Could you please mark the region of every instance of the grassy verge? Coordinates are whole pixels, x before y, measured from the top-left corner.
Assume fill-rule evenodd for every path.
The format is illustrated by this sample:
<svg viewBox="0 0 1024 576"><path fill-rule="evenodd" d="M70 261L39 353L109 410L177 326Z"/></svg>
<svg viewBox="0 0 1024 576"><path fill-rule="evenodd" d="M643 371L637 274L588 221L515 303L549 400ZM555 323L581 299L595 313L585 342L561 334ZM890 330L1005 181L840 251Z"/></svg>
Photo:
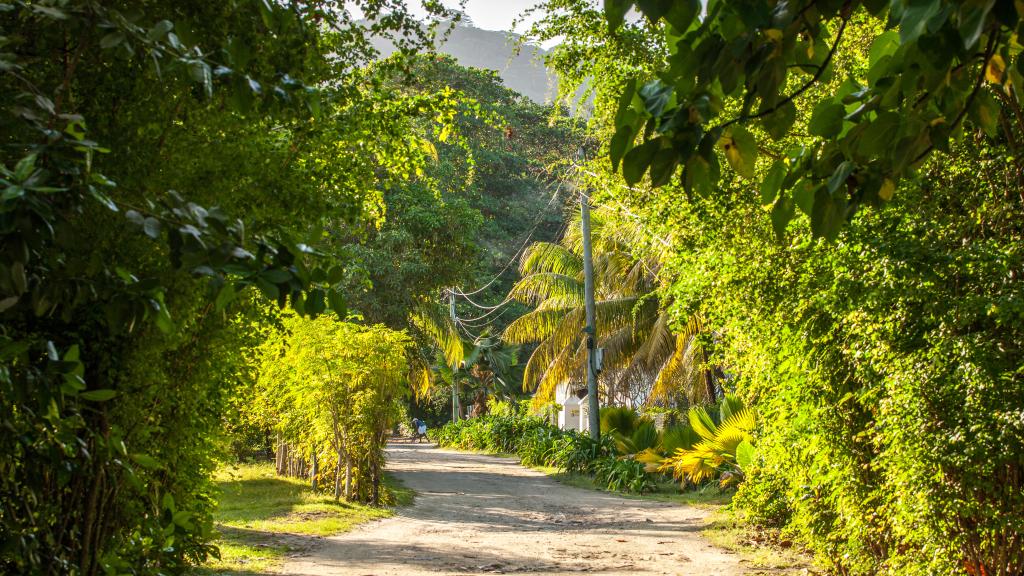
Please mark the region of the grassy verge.
<svg viewBox="0 0 1024 576"><path fill-rule="evenodd" d="M335 501L332 497L312 491L304 481L276 476L272 464L228 466L217 473L215 479L220 492L219 508L215 518L221 537L217 542L222 557L207 564L198 573L206 575L222 574L240 576L272 573L289 555L297 555L312 548L323 537L342 533L370 520L388 517L394 513L392 509ZM385 475L385 484L395 505L409 505L414 497L413 491L400 485L393 477Z"/></svg>
<svg viewBox="0 0 1024 576"><path fill-rule="evenodd" d="M702 533L714 545L737 553L749 568L775 574L779 573L796 572L803 574L815 574L812 568L812 557L790 541L780 536L776 531L758 529L737 519L735 512L723 508L712 515Z"/></svg>
<svg viewBox="0 0 1024 576"><path fill-rule="evenodd" d="M723 493L712 487L684 492L679 492L676 482L658 482L655 491L642 494L637 494L618 492L612 492L619 496L627 498L661 501L700 507L717 507L729 503L731 499L731 493ZM533 468L544 473L560 483L580 488L602 491L608 491L596 484L592 476L564 472L555 467L539 466Z"/></svg>

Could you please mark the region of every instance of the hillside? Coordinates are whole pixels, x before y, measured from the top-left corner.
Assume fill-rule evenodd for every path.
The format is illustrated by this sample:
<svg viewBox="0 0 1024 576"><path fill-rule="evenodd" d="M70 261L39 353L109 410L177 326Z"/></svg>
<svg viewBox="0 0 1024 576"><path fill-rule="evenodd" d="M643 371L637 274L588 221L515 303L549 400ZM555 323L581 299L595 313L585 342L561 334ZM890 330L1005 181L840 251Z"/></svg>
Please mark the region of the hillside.
<svg viewBox="0 0 1024 576"><path fill-rule="evenodd" d="M534 102L543 103L551 101L556 94L557 86L556 76L546 69L542 60L547 51L537 46L525 46L517 54L515 48L519 37L509 32L486 30L467 25L457 25L438 47L438 51L453 56L461 66L497 71L505 86L528 97ZM394 45L387 38L375 38L373 42L376 48L381 51L382 57L387 57L395 51Z"/></svg>

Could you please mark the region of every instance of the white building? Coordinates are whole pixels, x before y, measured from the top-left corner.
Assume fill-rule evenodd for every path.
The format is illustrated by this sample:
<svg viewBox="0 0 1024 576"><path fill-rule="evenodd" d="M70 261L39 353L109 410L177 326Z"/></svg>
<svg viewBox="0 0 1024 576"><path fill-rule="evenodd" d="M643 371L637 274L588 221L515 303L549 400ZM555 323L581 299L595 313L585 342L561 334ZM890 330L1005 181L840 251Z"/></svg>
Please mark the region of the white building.
<svg viewBox="0 0 1024 576"><path fill-rule="evenodd" d="M585 389L579 389L570 382L557 386L555 393L555 402L562 407L557 416L557 424L559 428L567 430L589 431L589 404Z"/></svg>

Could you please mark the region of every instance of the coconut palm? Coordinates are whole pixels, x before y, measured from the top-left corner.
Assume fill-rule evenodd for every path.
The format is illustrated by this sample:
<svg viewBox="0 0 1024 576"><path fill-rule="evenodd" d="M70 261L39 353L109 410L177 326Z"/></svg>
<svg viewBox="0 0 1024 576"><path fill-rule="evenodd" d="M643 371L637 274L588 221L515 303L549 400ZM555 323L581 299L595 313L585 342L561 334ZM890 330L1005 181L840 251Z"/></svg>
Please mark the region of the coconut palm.
<svg viewBox="0 0 1024 576"><path fill-rule="evenodd" d="M717 394L713 376L706 368L706 358L698 337L705 329L699 316L692 318L676 334L656 292L659 255L638 255L633 251L641 242L635 227L622 227L604 208L592 212L592 228L598 345L605 349L602 382L606 403L634 405L664 400L680 393L691 403L713 401ZM525 368L523 388L536 391L535 402L539 404L553 399L555 388L561 384L582 382L586 356L585 322L581 228L578 220L572 223L559 243L536 242L523 253L520 264L521 280L512 288L511 297L535 308L510 324L502 336L513 344L537 344Z"/></svg>

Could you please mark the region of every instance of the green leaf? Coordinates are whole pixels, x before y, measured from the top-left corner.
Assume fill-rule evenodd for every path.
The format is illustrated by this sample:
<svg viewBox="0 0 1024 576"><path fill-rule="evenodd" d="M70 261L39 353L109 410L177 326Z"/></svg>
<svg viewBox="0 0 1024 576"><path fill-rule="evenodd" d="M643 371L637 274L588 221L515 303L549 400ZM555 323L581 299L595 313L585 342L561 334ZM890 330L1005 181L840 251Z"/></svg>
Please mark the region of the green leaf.
<svg viewBox="0 0 1024 576"><path fill-rule="evenodd" d="M825 187L819 187L815 193L813 210L811 216L811 228L815 237L823 237L832 242L836 239L844 224L847 204L845 192L838 194L830 194Z"/></svg>
<svg viewBox="0 0 1024 576"><path fill-rule="evenodd" d="M618 171L619 164L632 143L633 137L633 130L631 126L624 125L619 127L610 142L610 148L609 153L613 171Z"/></svg>
<svg viewBox="0 0 1024 576"><path fill-rule="evenodd" d="M605 17L610 29L614 31L624 23L625 16L634 2L627 0L604 0L604 7Z"/></svg>
<svg viewBox="0 0 1024 576"><path fill-rule="evenodd" d="M695 154L687 161L684 172L684 187L687 192L704 197L710 196L713 187L709 162L701 155Z"/></svg>
<svg viewBox="0 0 1024 576"><path fill-rule="evenodd" d="M189 63L189 71L193 80L203 86L204 90L208 97L212 97L212 72L209 64L201 60L194 60Z"/></svg>
<svg viewBox="0 0 1024 576"><path fill-rule="evenodd" d="M162 466L160 462L147 454L141 453L133 453L130 457L134 462L143 467L149 469L158 469ZM173 508L173 497L170 504Z"/></svg>
<svg viewBox="0 0 1024 576"><path fill-rule="evenodd" d="M192 512L184 511L178 511L172 514L172 522L177 525L187 530L192 530L194 527L191 521L193 514Z"/></svg>
<svg viewBox="0 0 1024 576"><path fill-rule="evenodd" d="M15 166L13 175L13 179L18 182L24 182L33 173L37 157L37 153L31 153L20 159Z"/></svg>
<svg viewBox="0 0 1024 576"><path fill-rule="evenodd" d="M679 163L679 157L674 149L668 148L657 151L651 164L650 171L652 186L657 187L663 186L669 182Z"/></svg>
<svg viewBox="0 0 1024 576"><path fill-rule="evenodd" d="M153 217L147 217L143 222L143 230L145 234L151 238L156 239L160 238L161 228L161 224L159 220Z"/></svg>
<svg viewBox="0 0 1024 576"><path fill-rule="evenodd" d="M989 14L995 4L995 0L977 0L960 3L959 33L963 41L963 45L966 50L972 50L977 46L984 29Z"/></svg>
<svg viewBox="0 0 1024 576"><path fill-rule="evenodd" d="M893 55L900 46L900 40L898 31L894 30L890 30L878 35L872 43L869 51L868 68L874 67L883 57Z"/></svg>
<svg viewBox="0 0 1024 576"><path fill-rule="evenodd" d="M157 41L163 39L173 28L173 23L167 20L162 20L152 27L147 34L147 38L151 41Z"/></svg>
<svg viewBox="0 0 1024 576"><path fill-rule="evenodd" d="M975 114L973 115L981 128L990 138L994 138L998 135L999 129L999 118L1001 111L1001 107L992 94L988 90L983 90L977 94L974 106Z"/></svg>
<svg viewBox="0 0 1024 576"><path fill-rule="evenodd" d="M700 0L675 0L664 18L681 34L686 32L695 21L702 7Z"/></svg>
<svg viewBox="0 0 1024 576"><path fill-rule="evenodd" d="M758 151L755 139L746 129L740 126L733 126L730 132L722 138L720 144L731 167L744 178L751 180L754 176Z"/></svg>
<svg viewBox="0 0 1024 576"><path fill-rule="evenodd" d="M655 118L660 118L666 107L670 101L673 93L673 87L669 85L664 84L659 80L653 80L642 87L639 93L645 108L650 115Z"/></svg>
<svg viewBox="0 0 1024 576"><path fill-rule="evenodd" d="M257 287L268 300L276 301L279 297L279 291L276 285L268 281L261 276L257 276L254 280Z"/></svg>
<svg viewBox="0 0 1024 576"><path fill-rule="evenodd" d="M116 203L108 196L91 184L86 187L92 197L108 209L116 213L119 209Z"/></svg>
<svg viewBox="0 0 1024 576"><path fill-rule="evenodd" d="M829 179L827 186L830 193L834 193L842 188L845 190L844 186L847 180L854 170L856 165L850 161L844 161L838 166Z"/></svg>
<svg viewBox="0 0 1024 576"><path fill-rule="evenodd" d="M161 501L161 505L162 509L171 511L172 514L176 511L175 500L173 496L170 492L165 492L163 496Z"/></svg>
<svg viewBox="0 0 1024 576"><path fill-rule="evenodd" d="M260 10L260 14L265 26L272 31L277 29L277 20L272 0L258 0L257 4L258 4Z"/></svg>
<svg viewBox="0 0 1024 576"><path fill-rule="evenodd" d="M326 308L325 301L325 295L324 290L317 288L308 292L305 308L307 313L312 316L316 316L324 312Z"/></svg>
<svg viewBox="0 0 1024 576"><path fill-rule="evenodd" d="M784 160L778 160L772 166L762 182L760 187L761 201L761 205L767 205L773 203L781 189L784 180L788 172L788 167Z"/></svg>
<svg viewBox="0 0 1024 576"><path fill-rule="evenodd" d="M234 285L230 282L225 282L223 286L220 289L215 299L215 310L219 312L234 300L236 294Z"/></svg>
<svg viewBox="0 0 1024 576"><path fill-rule="evenodd" d="M344 321L347 316L346 303L344 297L340 291L336 290L332 290L328 292L328 302L332 311L334 311L338 316L340 320Z"/></svg>
<svg viewBox="0 0 1024 576"><path fill-rule="evenodd" d="M108 49L115 47L123 42L126 38L124 32L120 30L116 30L104 36L100 41L101 48Z"/></svg>
<svg viewBox="0 0 1024 576"><path fill-rule="evenodd" d="M292 278L292 274L287 271L280 269L269 269L260 273L260 276L269 282L276 284L281 284L287 282Z"/></svg>
<svg viewBox="0 0 1024 576"><path fill-rule="evenodd" d="M635 147L626 154L623 160L622 172L625 180L629 185L633 185L641 181L645 173L652 161L655 154L660 147L660 140L652 139L639 146Z"/></svg>
<svg viewBox="0 0 1024 576"><path fill-rule="evenodd" d="M99 389L97 390L91 390L81 393L80 397L85 400L90 401L101 402L108 401L117 396L118 392L110 389Z"/></svg>
<svg viewBox="0 0 1024 576"><path fill-rule="evenodd" d="M765 129L773 139L780 140L786 136L796 120L797 111L795 105L792 101L788 101L776 110L762 119L762 123Z"/></svg>
<svg viewBox="0 0 1024 576"><path fill-rule="evenodd" d="M786 229L789 223L795 215L795 207L792 199L786 196L780 196L773 207L771 214L772 225L777 237L781 240L785 235Z"/></svg>
<svg viewBox="0 0 1024 576"><path fill-rule="evenodd" d="M824 100L815 107L808 125L808 131L813 135L825 138L833 138L839 135L842 130L845 113L845 107L840 103L835 102L831 100Z"/></svg>
<svg viewBox="0 0 1024 576"><path fill-rule="evenodd" d="M810 180L802 179L793 188L792 196L797 207L807 215L810 216L813 210L816 186Z"/></svg>
<svg viewBox="0 0 1024 576"><path fill-rule="evenodd" d="M753 463L755 458L756 452L754 447L748 440L744 439L736 446L736 462L739 467L744 470L749 469Z"/></svg>

